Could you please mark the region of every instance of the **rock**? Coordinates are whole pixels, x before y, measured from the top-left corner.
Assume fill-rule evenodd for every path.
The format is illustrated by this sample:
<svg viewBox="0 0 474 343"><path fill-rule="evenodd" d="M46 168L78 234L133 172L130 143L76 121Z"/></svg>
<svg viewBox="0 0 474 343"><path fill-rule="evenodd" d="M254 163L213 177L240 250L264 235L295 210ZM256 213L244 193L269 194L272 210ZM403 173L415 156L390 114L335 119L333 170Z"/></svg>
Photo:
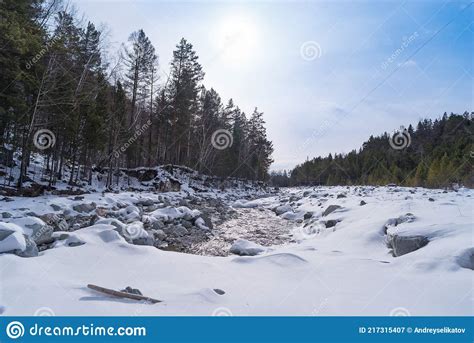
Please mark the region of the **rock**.
<svg viewBox="0 0 474 343"><path fill-rule="evenodd" d="M277 215L280 215L287 212L293 211L292 207L289 205L282 205L275 208L274 211Z"/></svg>
<svg viewBox="0 0 474 343"><path fill-rule="evenodd" d="M18 249L13 251L17 256L24 257L34 257L38 256L39 252L38 248L35 242L29 237L25 235L24 236L26 244L26 248L23 250Z"/></svg>
<svg viewBox="0 0 474 343"><path fill-rule="evenodd" d="M165 228L165 232L170 235L173 236L177 237L181 237L186 235L189 234L188 230L183 226L180 224L176 225L172 225Z"/></svg>
<svg viewBox="0 0 474 343"><path fill-rule="evenodd" d="M84 203L76 205L73 206L73 209L78 212L83 213L88 213L96 209L96 203L92 202L93 203Z"/></svg>
<svg viewBox="0 0 474 343"><path fill-rule="evenodd" d="M212 230L214 228L213 225L211 218L205 213L201 213L200 216L204 222L205 226L210 229Z"/></svg>
<svg viewBox="0 0 474 343"><path fill-rule="evenodd" d="M76 241L71 241L73 242L70 242L66 245L69 247L75 247L80 246L85 244L84 242Z"/></svg>
<svg viewBox="0 0 474 343"><path fill-rule="evenodd" d="M136 205L145 206L150 206L154 205L154 201L152 199L148 198L142 198L141 200L140 198L138 202L136 202Z"/></svg>
<svg viewBox="0 0 474 343"><path fill-rule="evenodd" d="M304 220L308 220L312 218L313 217L313 213L311 212L306 212L304 215Z"/></svg>
<svg viewBox="0 0 474 343"><path fill-rule="evenodd" d="M155 241L153 237L151 236L147 236L149 237L141 237L134 239L132 239L132 243L136 245L138 245L153 246L155 243Z"/></svg>
<svg viewBox="0 0 474 343"><path fill-rule="evenodd" d="M219 295L224 295L225 293L226 292L220 289L216 288L214 289L213 289L215 293L217 293Z"/></svg>
<svg viewBox="0 0 474 343"><path fill-rule="evenodd" d="M431 202L434 202L436 200L430 197L428 200Z"/></svg>
<svg viewBox="0 0 474 343"><path fill-rule="evenodd" d="M329 205L323 213L322 216L326 216L335 211L343 207L339 206L340 205L330 205L330 207Z"/></svg>
<svg viewBox="0 0 474 343"><path fill-rule="evenodd" d="M141 291L139 289L135 289L129 286L125 287L127 288L121 290L121 292L130 293L128 294L142 295Z"/></svg>
<svg viewBox="0 0 474 343"><path fill-rule="evenodd" d="M338 194L337 196L338 200L340 198L346 198L347 196L346 195L341 193L342 194Z"/></svg>
<svg viewBox="0 0 474 343"><path fill-rule="evenodd" d="M24 233L28 236L37 244L41 244L49 240L52 236L54 230L51 226L46 224L44 221L39 218L35 217L25 217L23 218L16 219L12 222L21 227L24 228Z"/></svg>
<svg viewBox="0 0 474 343"><path fill-rule="evenodd" d="M60 211L62 208L58 205L54 204L50 204L50 205L53 209L55 211Z"/></svg>
<svg viewBox="0 0 474 343"><path fill-rule="evenodd" d="M182 220L181 223L186 229L191 229L193 227L193 223L189 221L185 220Z"/></svg>
<svg viewBox="0 0 474 343"><path fill-rule="evenodd" d="M360 202L360 206L363 206L367 204L364 200L361 200Z"/></svg>
<svg viewBox="0 0 474 343"><path fill-rule="evenodd" d="M8 212L2 212L2 218L11 218L12 216L12 214Z"/></svg>
<svg viewBox="0 0 474 343"><path fill-rule="evenodd" d="M392 249L392 253L394 257L398 257L417 250L425 246L429 243L429 239L427 237L419 235L415 236L403 236L394 234L396 235L387 235L387 246Z"/></svg>
<svg viewBox="0 0 474 343"><path fill-rule="evenodd" d="M328 220L324 222L326 228L330 228L336 226L336 224L340 221L338 220Z"/></svg>
<svg viewBox="0 0 474 343"><path fill-rule="evenodd" d="M469 248L461 253L457 258L457 261L459 265L463 268L474 270L474 248Z"/></svg>
<svg viewBox="0 0 474 343"><path fill-rule="evenodd" d="M163 230L159 229L157 230L153 230L152 232L154 236L156 239L161 241L165 240L167 236L165 232Z"/></svg>
<svg viewBox="0 0 474 343"><path fill-rule="evenodd" d="M394 227L398 226L398 225L406 222L409 223L410 223L416 220L415 216L411 213L407 213L407 214L400 216L397 218L392 218L388 220L384 227L384 234L387 234L387 231L390 226L394 226Z"/></svg>
<svg viewBox="0 0 474 343"><path fill-rule="evenodd" d="M49 213L41 216L39 218L43 220L46 224L50 225L53 229L53 231L67 231L69 230L69 226L66 220L60 216L54 213Z"/></svg>
<svg viewBox="0 0 474 343"><path fill-rule="evenodd" d="M230 253L242 256L254 256L265 251L265 248L257 244L244 239L237 239L233 244L230 249Z"/></svg>
<svg viewBox="0 0 474 343"><path fill-rule="evenodd" d="M164 228L165 226L165 225L161 220L157 220L152 223L152 229L156 230L160 230Z"/></svg>

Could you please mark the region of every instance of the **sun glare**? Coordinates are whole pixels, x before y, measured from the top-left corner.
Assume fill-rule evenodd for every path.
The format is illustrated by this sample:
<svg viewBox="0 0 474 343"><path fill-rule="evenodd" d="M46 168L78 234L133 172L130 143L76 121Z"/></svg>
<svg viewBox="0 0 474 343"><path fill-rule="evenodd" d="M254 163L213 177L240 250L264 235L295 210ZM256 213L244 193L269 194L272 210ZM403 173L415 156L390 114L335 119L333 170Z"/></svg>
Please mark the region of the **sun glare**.
<svg viewBox="0 0 474 343"><path fill-rule="evenodd" d="M215 43L220 57L227 61L244 62L255 56L257 47L258 37L258 31L256 28L254 21L247 17L229 17L231 18L226 18L220 22L215 31Z"/></svg>

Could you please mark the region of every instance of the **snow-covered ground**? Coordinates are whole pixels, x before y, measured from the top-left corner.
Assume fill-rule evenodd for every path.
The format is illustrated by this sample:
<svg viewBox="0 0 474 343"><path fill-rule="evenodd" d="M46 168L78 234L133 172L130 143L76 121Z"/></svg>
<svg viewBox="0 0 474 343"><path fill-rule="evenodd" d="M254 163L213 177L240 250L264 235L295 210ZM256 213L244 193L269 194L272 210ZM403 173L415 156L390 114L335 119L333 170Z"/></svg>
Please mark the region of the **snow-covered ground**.
<svg viewBox="0 0 474 343"><path fill-rule="evenodd" d="M474 269L473 190L450 191L392 187L318 187L282 190L278 193L252 200L242 192L211 192L200 194L190 190L172 193L103 193L87 194L80 198L46 195L34 198L11 197L6 201L0 201L0 231L14 230L16 237L0 237L0 251L27 248L30 238L47 247L35 257L21 257L11 253L0 254L0 311L5 315L55 314L60 315L350 315L474 315ZM156 249L162 233L179 236L181 228L168 232L166 228L156 229L163 223L189 222L187 232L216 234L201 211L193 205L205 197L218 200L237 209L270 210L293 227L281 245L265 246L239 239L229 250L255 256L203 256ZM70 217L94 214L93 226L79 220L76 226L55 221L53 240L46 243L39 242L38 235L46 234L34 217L52 213ZM139 289L146 296L163 300L160 304L152 304L105 296L87 288L88 283L119 290L128 286ZM146 245L148 237L152 237L156 246ZM253 216L249 216L244 225L252 225ZM232 229L225 221L221 227ZM271 234L279 231L268 229Z"/></svg>

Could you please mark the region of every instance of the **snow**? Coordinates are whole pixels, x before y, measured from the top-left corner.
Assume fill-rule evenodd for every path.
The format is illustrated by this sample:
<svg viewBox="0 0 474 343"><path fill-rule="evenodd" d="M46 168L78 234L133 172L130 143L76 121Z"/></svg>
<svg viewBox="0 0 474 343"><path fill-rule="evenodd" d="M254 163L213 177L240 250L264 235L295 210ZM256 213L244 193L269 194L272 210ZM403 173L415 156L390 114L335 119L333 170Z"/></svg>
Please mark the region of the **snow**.
<svg viewBox="0 0 474 343"><path fill-rule="evenodd" d="M16 250L24 251L26 248L26 242L24 236L19 232L13 232L0 242L0 253L5 252Z"/></svg>
<svg viewBox="0 0 474 343"><path fill-rule="evenodd" d="M461 188L458 192L417 188L383 187L319 187L314 188L283 189L281 193L256 200L236 199L228 193L213 193L237 207L275 209L293 222L293 241L282 245L261 248L257 256L201 256L161 250L151 246L132 245L119 234L113 220L102 219L94 225L68 233L68 238L56 242L54 248L43 251L38 257L24 258L11 254L0 254L0 276L1 282L0 307L5 315L33 315L38 308L47 306L57 315L212 315L219 308L233 315L301 315L305 316L360 315L389 315L394 309L402 308L411 315L453 316L474 314L473 271L474 238L473 233L473 190ZM10 212L14 218L22 218L28 210L40 214L54 212L49 204L55 203L66 209L78 203L68 196L58 200L58 196L47 195L34 198L13 197L13 202L0 202L0 212ZM144 198L157 199L158 194L123 192L86 194L83 201L110 208L119 204L127 206L127 214L135 213L133 204ZM165 301L154 305L106 296L86 288L89 283L120 290L128 286L139 289L145 295ZM422 236L428 239L428 245L395 258L387 246L387 234L405 237ZM153 219L174 218L185 215L200 216L197 212L177 204L183 193L159 193L174 204L153 211ZM0 223L0 227L15 232L0 242L0 252L25 245L22 227L11 223ZM238 240L233 244L242 251L259 247L251 241ZM141 234L144 228L131 217L128 226ZM326 215L321 215L331 204L342 207ZM337 225L327 228L324 223L329 220L337 220ZM302 214L313 212L312 218L302 220ZM226 292L221 296L212 290L218 288ZM297 218L288 218L287 212L297 214ZM85 244L69 246L72 241ZM347 197L336 198L343 192ZM361 207L361 199L368 204ZM404 217L410 220L393 220Z"/></svg>

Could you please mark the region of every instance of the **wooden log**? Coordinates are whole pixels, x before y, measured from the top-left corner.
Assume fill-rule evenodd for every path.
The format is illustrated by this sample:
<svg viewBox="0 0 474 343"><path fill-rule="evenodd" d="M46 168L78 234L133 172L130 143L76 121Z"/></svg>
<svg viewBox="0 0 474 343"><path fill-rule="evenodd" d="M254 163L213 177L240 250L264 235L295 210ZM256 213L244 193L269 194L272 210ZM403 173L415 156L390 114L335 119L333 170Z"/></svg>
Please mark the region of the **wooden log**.
<svg viewBox="0 0 474 343"><path fill-rule="evenodd" d="M91 284L88 284L87 287L93 290L110 295L121 298L126 298L136 300L144 300L154 304L154 303L158 303L163 301L144 296L115 290L106 288Z"/></svg>

